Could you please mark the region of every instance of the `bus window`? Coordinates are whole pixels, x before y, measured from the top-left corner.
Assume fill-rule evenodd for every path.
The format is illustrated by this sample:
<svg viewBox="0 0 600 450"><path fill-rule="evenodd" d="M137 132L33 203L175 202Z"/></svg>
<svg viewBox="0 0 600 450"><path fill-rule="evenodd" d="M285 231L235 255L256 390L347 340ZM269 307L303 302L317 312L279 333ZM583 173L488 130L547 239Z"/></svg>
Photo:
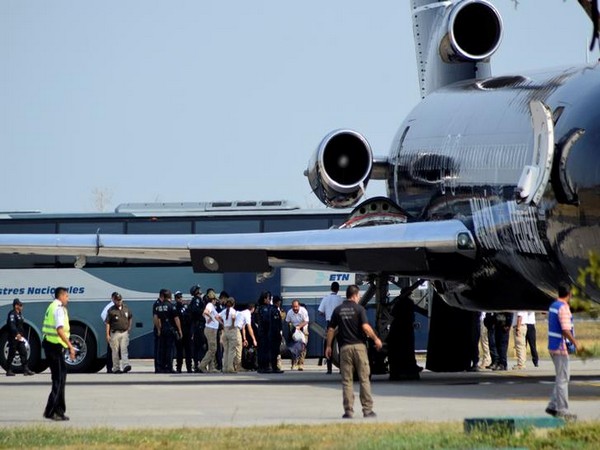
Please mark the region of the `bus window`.
<svg viewBox="0 0 600 450"><path fill-rule="evenodd" d="M260 233L260 220L239 220L231 219L229 220L211 220L195 221L195 234L222 234L245 233Z"/></svg>
<svg viewBox="0 0 600 450"><path fill-rule="evenodd" d="M264 228L264 232L294 231L299 230L306 230L327 229L329 226L329 220L325 218L316 218L296 217L291 220L288 218L274 218L265 220Z"/></svg>
<svg viewBox="0 0 600 450"><path fill-rule="evenodd" d="M151 221L136 222L130 221L127 225L127 234L191 234L191 221L171 221L149 220Z"/></svg>
<svg viewBox="0 0 600 450"><path fill-rule="evenodd" d="M123 234L124 230L124 226L123 222L72 222L70 223L59 223L59 233L72 234L95 234L98 230L102 234Z"/></svg>

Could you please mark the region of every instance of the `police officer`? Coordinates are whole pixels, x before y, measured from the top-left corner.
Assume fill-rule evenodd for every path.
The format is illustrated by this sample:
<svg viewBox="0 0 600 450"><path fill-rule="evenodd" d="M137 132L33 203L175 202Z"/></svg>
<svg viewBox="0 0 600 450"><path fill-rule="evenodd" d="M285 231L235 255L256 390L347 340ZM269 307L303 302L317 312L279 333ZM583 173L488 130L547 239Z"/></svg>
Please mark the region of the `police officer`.
<svg viewBox="0 0 600 450"><path fill-rule="evenodd" d="M162 305L163 299L163 295L166 290L161 288L158 299L153 303L152 308L153 326L154 350L153 354L154 360L154 367L155 373L161 373L159 351L160 353L160 344L158 320L158 307Z"/></svg>
<svg viewBox="0 0 600 450"><path fill-rule="evenodd" d="M158 368L160 373L173 373L174 341L182 336L182 333L180 321L176 314L175 306L171 303L172 295L170 289L161 290L163 300L156 310L155 322L158 331L159 343Z"/></svg>
<svg viewBox="0 0 600 450"><path fill-rule="evenodd" d="M180 291L176 291L175 296L175 306L176 314L180 321L182 333L181 338L175 341L176 353L176 369L177 373L181 373L182 369L184 354L185 358L186 369L188 373L192 373L192 354L191 331L191 318L189 313L188 306L183 300L183 293Z"/></svg>
<svg viewBox="0 0 600 450"><path fill-rule="evenodd" d="M7 369L6 376L13 376L16 374L11 370L12 362L17 351L19 353L24 375L27 376L34 375L34 372L29 369L28 365L28 361L26 343L24 336L23 319L22 313L23 305L21 301L16 297L13 301L13 309L8 313L7 320L7 327L9 335L9 350L7 362Z"/></svg>
<svg viewBox="0 0 600 450"><path fill-rule="evenodd" d="M202 291L200 285L195 285L190 288L190 294L192 297L188 308L191 321L191 331L192 353L194 368L194 372L198 373L200 372L199 365L200 361L203 359L206 352L206 340L204 335L205 321L203 314L206 305L202 297Z"/></svg>
<svg viewBox="0 0 600 450"><path fill-rule="evenodd" d="M272 297L269 292L263 292L259 298L258 317L258 346L257 350L258 368L258 373L284 373L277 366L277 357L279 354L282 336L282 325L281 316L278 308L274 307L270 302Z"/></svg>

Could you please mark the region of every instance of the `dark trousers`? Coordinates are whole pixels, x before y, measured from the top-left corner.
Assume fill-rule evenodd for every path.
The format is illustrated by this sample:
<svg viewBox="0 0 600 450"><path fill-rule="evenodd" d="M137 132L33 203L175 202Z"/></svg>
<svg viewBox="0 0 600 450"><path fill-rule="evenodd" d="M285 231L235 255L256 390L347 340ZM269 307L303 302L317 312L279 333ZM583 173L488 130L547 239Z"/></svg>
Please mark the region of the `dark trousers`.
<svg viewBox="0 0 600 450"><path fill-rule="evenodd" d="M174 347L175 337L172 328L163 328L159 340L159 371L161 372L168 373L173 371Z"/></svg>
<svg viewBox="0 0 600 450"><path fill-rule="evenodd" d="M325 354L325 350L327 345L327 338L326 338L329 325L330 321L326 321L326 329L325 327L326 332L325 337L323 341L323 350L324 348L323 354ZM331 358L326 358L326 362L327 370L328 373L332 372L332 366L333 366Z"/></svg>
<svg viewBox="0 0 600 450"><path fill-rule="evenodd" d="M270 344L269 335L265 333L258 333L257 338L258 343L257 352L257 356L258 370L268 370L270 365L271 358L270 357Z"/></svg>
<svg viewBox="0 0 600 450"><path fill-rule="evenodd" d="M507 355L509 340L510 328L508 327L496 325L495 328L495 338L496 348L498 355L498 364L506 369L507 366Z"/></svg>
<svg viewBox="0 0 600 450"><path fill-rule="evenodd" d="M59 344L55 344L44 340L42 345L51 371L52 388L44 412L44 416L49 417L55 414L64 415L66 411L65 396L65 389L67 374L67 367L64 355L64 347Z"/></svg>
<svg viewBox="0 0 600 450"><path fill-rule="evenodd" d="M536 341L536 328L534 324L527 324L526 341L527 345L529 345L533 363L536 367L538 364L539 358L537 350Z"/></svg>
<svg viewBox="0 0 600 450"><path fill-rule="evenodd" d="M26 347L24 342L16 340L14 337L9 337L9 350L7 362L7 370L11 370L11 366L14 358L18 351L20 358L21 362L21 366L25 372L28 368L28 361Z"/></svg>
<svg viewBox="0 0 600 450"><path fill-rule="evenodd" d="M160 361L160 338L158 334L156 329L154 329L154 351L153 355L154 359L154 367L155 373L159 373L161 372ZM111 363L111 368L112 366L112 361Z"/></svg>
<svg viewBox="0 0 600 450"><path fill-rule="evenodd" d="M189 331L184 329L182 338L175 341L176 355L176 361L177 371L180 372L182 368L183 362L185 356L185 361L187 373L192 371L192 346L191 337Z"/></svg>
<svg viewBox="0 0 600 450"><path fill-rule="evenodd" d="M499 362L499 357L496 345L495 332L495 326L493 326L487 329L488 337L488 342L492 364L493 365L498 364Z"/></svg>

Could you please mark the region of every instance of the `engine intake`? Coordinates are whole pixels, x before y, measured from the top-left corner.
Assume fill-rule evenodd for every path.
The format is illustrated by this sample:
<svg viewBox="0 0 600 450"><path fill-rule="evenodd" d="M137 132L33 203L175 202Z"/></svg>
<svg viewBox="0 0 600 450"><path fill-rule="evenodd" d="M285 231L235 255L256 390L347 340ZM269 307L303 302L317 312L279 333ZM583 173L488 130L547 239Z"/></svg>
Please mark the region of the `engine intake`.
<svg viewBox="0 0 600 450"><path fill-rule="evenodd" d="M326 205L337 208L351 207L357 204L364 192L371 174L373 163L373 157L371 148L367 140L359 133L352 130L337 130L328 134L321 142L311 158L306 172L311 188L320 201Z"/></svg>
<svg viewBox="0 0 600 450"><path fill-rule="evenodd" d="M442 49L442 58L466 61L481 61L490 57L499 47L502 36L502 22L500 14L494 6L485 0L464 0L456 5L452 10L449 19L448 27L451 49Z"/></svg>

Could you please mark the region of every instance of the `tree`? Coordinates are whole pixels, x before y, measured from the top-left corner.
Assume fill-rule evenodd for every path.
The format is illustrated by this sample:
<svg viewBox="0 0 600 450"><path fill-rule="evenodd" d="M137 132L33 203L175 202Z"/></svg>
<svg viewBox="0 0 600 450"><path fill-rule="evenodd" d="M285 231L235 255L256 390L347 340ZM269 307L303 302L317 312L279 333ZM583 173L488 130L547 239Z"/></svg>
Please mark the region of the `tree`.
<svg viewBox="0 0 600 450"><path fill-rule="evenodd" d="M93 206L95 211L104 212L112 201L112 191L107 188L99 188L97 187L92 190L92 200Z"/></svg>
<svg viewBox="0 0 600 450"><path fill-rule="evenodd" d="M579 269L579 275L577 279L577 286L574 287L573 293L574 295L571 303L574 311L588 311L593 318L600 316L600 308L584 291L585 286L590 285L590 284L600 289L600 259L599 255L592 251L589 251L589 262L587 266Z"/></svg>

